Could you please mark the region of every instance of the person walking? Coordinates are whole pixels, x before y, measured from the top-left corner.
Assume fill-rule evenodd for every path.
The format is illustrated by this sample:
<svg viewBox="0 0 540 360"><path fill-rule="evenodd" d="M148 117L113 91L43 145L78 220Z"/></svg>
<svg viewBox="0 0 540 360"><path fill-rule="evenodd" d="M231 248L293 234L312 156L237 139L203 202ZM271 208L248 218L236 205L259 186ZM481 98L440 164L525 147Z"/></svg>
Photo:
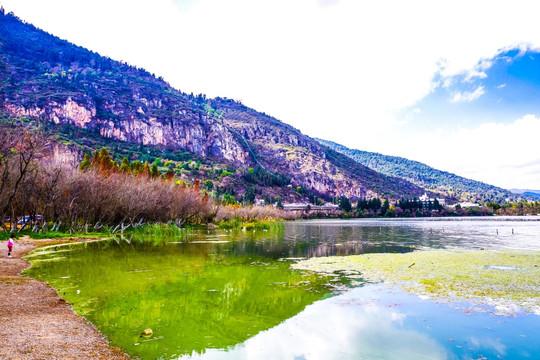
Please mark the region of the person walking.
<svg viewBox="0 0 540 360"><path fill-rule="evenodd" d="M9 239L8 240L7 244L8 250L8 257L12 257L11 253L14 245L14 236L15 235L11 234Z"/></svg>

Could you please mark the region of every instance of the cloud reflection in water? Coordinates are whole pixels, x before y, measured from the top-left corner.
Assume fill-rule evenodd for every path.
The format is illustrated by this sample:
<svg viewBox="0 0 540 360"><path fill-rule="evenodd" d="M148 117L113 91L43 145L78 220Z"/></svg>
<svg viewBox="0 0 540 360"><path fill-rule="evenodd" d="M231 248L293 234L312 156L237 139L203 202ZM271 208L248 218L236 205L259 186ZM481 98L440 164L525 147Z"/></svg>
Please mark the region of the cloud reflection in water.
<svg viewBox="0 0 540 360"><path fill-rule="evenodd" d="M368 286L355 289L339 296L323 300L306 307L304 311L273 328L258 334L244 343L226 351L209 349L205 354L194 354L191 359L276 359L306 360L341 359L448 359L447 351L427 334L404 328L403 324L408 314L400 312L399 304L388 304L387 299L381 301L381 296L388 296L388 290L379 286Z"/></svg>

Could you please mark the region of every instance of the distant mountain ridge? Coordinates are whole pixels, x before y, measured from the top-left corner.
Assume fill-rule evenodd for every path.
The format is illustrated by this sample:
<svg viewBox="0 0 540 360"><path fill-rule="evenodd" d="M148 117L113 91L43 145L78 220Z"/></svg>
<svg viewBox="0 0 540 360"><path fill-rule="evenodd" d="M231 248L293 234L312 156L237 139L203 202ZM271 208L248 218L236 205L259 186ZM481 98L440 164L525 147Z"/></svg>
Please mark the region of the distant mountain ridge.
<svg viewBox="0 0 540 360"><path fill-rule="evenodd" d="M62 144L70 147L69 154L85 151L111 140L118 151L138 159L153 161L153 157L181 159L184 152L192 153L195 158L207 160L208 170L202 171L200 165L174 163L177 175L189 180L198 179L215 181L217 187L235 194L253 192L259 196L281 195L292 201L307 198L309 193L329 199L340 196L346 196L352 199L367 197L383 197L396 199L402 196L420 196L424 190L403 179L382 174L362 165L306 136L296 129L270 116L247 107L239 102L224 98L207 99L205 95L187 94L173 88L162 79L156 77L144 70L115 61L60 39L22 21L12 14L5 14L2 10L0 17L0 110L8 117L41 122L63 139ZM276 177L289 180L287 184L282 181L274 181L276 189L269 193L264 184ZM226 168L235 176L217 176L213 167ZM156 149L161 149L161 154L154 156Z"/></svg>
<svg viewBox="0 0 540 360"><path fill-rule="evenodd" d="M510 189L511 192L516 194L520 194L530 196L537 198L540 198L540 190L522 189Z"/></svg>
<svg viewBox="0 0 540 360"><path fill-rule="evenodd" d="M435 169L425 164L415 161L400 157L384 155L360 150L350 149L334 142L321 139L315 139L320 143L332 149L353 159L363 165L389 176L393 176L407 180L428 191L434 191L449 197L473 201L480 201L484 202L495 201L499 202L511 198L515 197L510 191L498 187L462 177L448 172Z"/></svg>

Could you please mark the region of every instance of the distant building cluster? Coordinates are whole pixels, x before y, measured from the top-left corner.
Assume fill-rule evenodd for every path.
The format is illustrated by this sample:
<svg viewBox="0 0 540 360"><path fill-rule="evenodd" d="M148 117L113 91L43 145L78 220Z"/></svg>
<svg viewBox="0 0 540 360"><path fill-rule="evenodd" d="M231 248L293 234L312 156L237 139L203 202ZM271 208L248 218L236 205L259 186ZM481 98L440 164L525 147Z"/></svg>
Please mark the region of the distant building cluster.
<svg viewBox="0 0 540 360"><path fill-rule="evenodd" d="M442 206L446 206L446 199L442 198L429 198L429 197L426 193L419 198L419 199L423 206L425 208L429 207L430 202L432 205L436 199L438 203Z"/></svg>
<svg viewBox="0 0 540 360"><path fill-rule="evenodd" d="M323 205L315 205L307 203L293 203L289 204L284 204L283 206L283 210L288 211L321 211L338 210L339 206L335 204L329 203L327 203Z"/></svg>

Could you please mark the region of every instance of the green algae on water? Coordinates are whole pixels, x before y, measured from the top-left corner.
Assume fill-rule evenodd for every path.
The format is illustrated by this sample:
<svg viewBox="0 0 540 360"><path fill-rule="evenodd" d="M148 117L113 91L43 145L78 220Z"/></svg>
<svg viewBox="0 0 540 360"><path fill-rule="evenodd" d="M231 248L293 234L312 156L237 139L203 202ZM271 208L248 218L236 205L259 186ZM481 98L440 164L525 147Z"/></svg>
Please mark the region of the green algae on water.
<svg viewBox="0 0 540 360"><path fill-rule="evenodd" d="M513 314L521 309L540 315L540 252L525 252L509 250L499 251L469 250L459 250L439 250L419 251L401 254L371 254L343 257L311 258L292 265L294 269L308 270L327 274L341 272L361 274L363 279L372 282L383 282L390 285L396 285L414 294L440 301L464 301L483 306L493 306L498 314Z"/></svg>
<svg viewBox="0 0 540 360"><path fill-rule="evenodd" d="M234 254L235 249L245 250L256 246L259 240L241 240L227 243L202 241L178 242L176 238L135 238L126 241L115 239L74 245L54 246L36 250L27 257L33 264L24 274L47 282L72 305L75 311L96 325L112 344L141 359L176 358L196 353L202 354L209 349L230 349L262 331L270 329L303 310L306 306L322 298L331 291L326 285L327 277L290 269L290 262L270 258L253 252ZM140 338L141 331L148 328L154 330L151 338ZM222 239L214 235L206 235L197 239Z"/></svg>

